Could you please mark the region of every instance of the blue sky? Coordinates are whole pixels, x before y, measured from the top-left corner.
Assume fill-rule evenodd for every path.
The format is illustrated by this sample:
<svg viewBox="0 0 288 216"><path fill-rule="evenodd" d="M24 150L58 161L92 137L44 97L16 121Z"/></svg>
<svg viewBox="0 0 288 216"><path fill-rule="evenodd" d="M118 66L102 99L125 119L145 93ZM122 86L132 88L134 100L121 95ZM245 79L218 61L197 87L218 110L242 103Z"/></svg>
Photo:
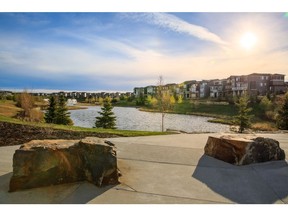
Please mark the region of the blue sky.
<svg viewBox="0 0 288 216"><path fill-rule="evenodd" d="M152 13L112 13L102 12L90 13L37 13L0 13L0 89L36 89L76 91L132 91L134 87L152 85L157 84L158 78L162 74L166 83L180 83L184 81L193 79L200 80L204 79L225 78L231 75L246 74L257 72L285 74L288 80L288 15L284 13ZM251 33L256 37L256 41L248 50L240 42L247 31Z"/></svg>

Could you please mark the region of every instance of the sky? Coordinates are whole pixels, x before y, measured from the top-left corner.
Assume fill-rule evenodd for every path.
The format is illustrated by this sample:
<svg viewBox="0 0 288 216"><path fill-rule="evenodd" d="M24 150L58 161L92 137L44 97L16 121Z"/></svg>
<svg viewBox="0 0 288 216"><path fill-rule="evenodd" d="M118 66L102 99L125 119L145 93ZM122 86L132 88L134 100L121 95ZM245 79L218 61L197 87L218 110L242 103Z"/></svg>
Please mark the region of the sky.
<svg viewBox="0 0 288 216"><path fill-rule="evenodd" d="M244 12L179 12L175 13L125 12L93 12L89 13L77 12L48 12L26 12L22 13L0 12L0 89L58 90L71 91L133 91L134 87L156 85L160 75L164 78L165 83L181 83L188 80L219 79L226 78L232 75L244 75L252 73L278 73L286 75L285 79L288 80L288 13L274 12L254 12L250 13Z"/></svg>

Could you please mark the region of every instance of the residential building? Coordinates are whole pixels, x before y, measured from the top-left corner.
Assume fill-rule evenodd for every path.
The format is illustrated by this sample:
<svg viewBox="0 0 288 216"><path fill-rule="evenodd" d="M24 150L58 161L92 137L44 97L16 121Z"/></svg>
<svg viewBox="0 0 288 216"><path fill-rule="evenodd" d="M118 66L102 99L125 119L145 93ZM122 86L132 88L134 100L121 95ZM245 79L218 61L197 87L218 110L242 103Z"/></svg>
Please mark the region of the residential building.
<svg viewBox="0 0 288 216"><path fill-rule="evenodd" d="M270 85L270 79L271 75L269 74L261 73L255 73L247 75L248 90L248 94L251 95L257 96L258 95L265 95L269 93Z"/></svg>
<svg viewBox="0 0 288 216"><path fill-rule="evenodd" d="M145 95L149 95L154 96L157 94L157 86L154 86L153 85L145 87L145 92L144 90L145 94Z"/></svg>
<svg viewBox="0 0 288 216"><path fill-rule="evenodd" d="M217 80L212 80L209 82L210 92L210 97L213 98L221 98L225 96L225 90L227 83L227 79L221 79L223 80L215 79Z"/></svg>
<svg viewBox="0 0 288 216"><path fill-rule="evenodd" d="M77 104L77 100L75 99L68 99L67 102L67 106L73 106Z"/></svg>
<svg viewBox="0 0 288 216"><path fill-rule="evenodd" d="M162 86L162 92L165 94L174 95L176 91L177 87L177 84L173 83L169 84L167 84Z"/></svg>
<svg viewBox="0 0 288 216"><path fill-rule="evenodd" d="M185 81L183 84L183 94L185 99L189 99L192 98L192 93L195 97L196 91L197 85L196 87L197 81L195 80L191 80L189 81ZM193 93L190 91L193 90ZM191 86L194 85L193 87Z"/></svg>
<svg viewBox="0 0 288 216"><path fill-rule="evenodd" d="M144 96L144 87L135 87L134 89L134 93L136 97Z"/></svg>
<svg viewBox="0 0 288 216"><path fill-rule="evenodd" d="M200 82L199 83L199 98L204 98L209 97L210 90L209 85L208 86L209 81L204 80Z"/></svg>
<svg viewBox="0 0 288 216"><path fill-rule="evenodd" d="M243 75L239 75L241 76L230 76L227 80L226 92L227 94L225 95L240 96L246 93L248 90L247 76Z"/></svg>
<svg viewBox="0 0 288 216"><path fill-rule="evenodd" d="M278 94L283 93L287 91L287 86L285 84L284 79L285 75L281 74L271 74L270 81L270 87L269 89L270 93L274 94Z"/></svg>
<svg viewBox="0 0 288 216"><path fill-rule="evenodd" d="M176 96L182 96L182 98L185 98L184 91L184 83L180 83L182 84L178 84L175 89L175 92Z"/></svg>

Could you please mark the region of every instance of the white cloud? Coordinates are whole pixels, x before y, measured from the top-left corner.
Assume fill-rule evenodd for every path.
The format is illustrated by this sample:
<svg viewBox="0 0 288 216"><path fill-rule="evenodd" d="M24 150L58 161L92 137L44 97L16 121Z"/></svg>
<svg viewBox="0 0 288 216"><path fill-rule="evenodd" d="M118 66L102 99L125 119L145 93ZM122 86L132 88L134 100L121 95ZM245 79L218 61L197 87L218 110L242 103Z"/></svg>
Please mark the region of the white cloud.
<svg viewBox="0 0 288 216"><path fill-rule="evenodd" d="M95 35L91 32L62 30L56 33L62 36L78 39L80 43L74 44L64 43L60 41L42 41L25 40L28 38L22 38L6 36L1 36L0 45L3 49L0 52L0 68L9 65L10 68L15 68L21 73L30 73L29 75L48 79L63 78L76 75L87 79L87 81L94 79L103 79L103 82L127 85L141 86L157 84L158 75L163 75L166 82L172 82L179 83L186 80L195 79L199 80L204 79L225 78L233 74L246 74L256 72L261 72L282 73L288 75L288 68L287 64L288 54L287 50L277 50L272 53L262 53L255 55L243 55L240 50L232 49L228 52L221 51L213 52L209 47L204 48L196 54L188 53L175 55L171 52L162 52L157 49L147 48L137 48L127 41L123 42L121 39L115 40ZM190 24L172 15L166 14L146 14L142 14L150 23L206 40L222 45L226 43L221 38L202 27Z"/></svg>
<svg viewBox="0 0 288 216"><path fill-rule="evenodd" d="M70 45L45 43L30 47L21 42L21 47L17 46L7 47L5 53L0 54L0 61L11 67L17 67L21 74L30 71L30 75L46 78L61 77L77 75L90 79L101 78L106 79L116 83L125 82L135 83L135 86L144 85L156 84L158 75L163 75L167 82L174 82L178 83L186 80L195 79L199 80L204 79L225 78L233 74L246 74L256 72L262 72L283 73L287 75L288 68L287 64L288 52L284 51L254 55L241 55L237 53L213 52L208 50L204 52L196 54L171 55L163 54L156 50L139 50L121 42L104 38L82 35L89 43L90 47L77 47ZM103 55L103 50L107 50L111 52L116 51L131 58L120 58L116 56ZM5 41L9 45L9 38L4 39L2 36L2 42ZM13 42L18 45L17 40Z"/></svg>
<svg viewBox="0 0 288 216"><path fill-rule="evenodd" d="M190 35L197 38L215 43L222 45L228 45L228 43L223 40L217 35L209 31L207 28L189 23L173 15L164 13L135 13L126 15L124 15L130 17L138 21L143 21L171 30L176 32L183 33Z"/></svg>

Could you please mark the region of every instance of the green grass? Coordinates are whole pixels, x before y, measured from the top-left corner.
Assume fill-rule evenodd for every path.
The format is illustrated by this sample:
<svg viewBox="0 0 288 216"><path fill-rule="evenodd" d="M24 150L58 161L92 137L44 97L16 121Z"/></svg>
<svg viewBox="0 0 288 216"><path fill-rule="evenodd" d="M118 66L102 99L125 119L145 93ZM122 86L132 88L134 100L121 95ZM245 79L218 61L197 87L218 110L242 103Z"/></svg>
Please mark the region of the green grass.
<svg viewBox="0 0 288 216"><path fill-rule="evenodd" d="M43 123L27 122L22 121L17 119L1 115L0 116L0 122L7 122L17 124L34 126L38 127L49 128L55 129L72 131L79 132L90 132L108 134L127 137L140 136L163 135L172 134L174 133L168 132L160 132L140 131L120 130L107 129L95 128L86 128L74 126L60 125Z"/></svg>
<svg viewBox="0 0 288 216"><path fill-rule="evenodd" d="M117 101L114 105L113 103L113 106L124 107L136 107L136 101L131 101L131 102L123 100L121 100Z"/></svg>
<svg viewBox="0 0 288 216"><path fill-rule="evenodd" d="M230 125L234 125L235 123L233 119L234 118L213 118L215 119L208 120L208 122L215 123L225 124Z"/></svg>
<svg viewBox="0 0 288 216"><path fill-rule="evenodd" d="M187 114L191 114L204 116L217 117L221 117L226 116L231 117L237 114L237 110L236 109L233 105L218 103L208 103L200 102L184 101L184 102L180 104L176 104L173 111L176 113Z"/></svg>

